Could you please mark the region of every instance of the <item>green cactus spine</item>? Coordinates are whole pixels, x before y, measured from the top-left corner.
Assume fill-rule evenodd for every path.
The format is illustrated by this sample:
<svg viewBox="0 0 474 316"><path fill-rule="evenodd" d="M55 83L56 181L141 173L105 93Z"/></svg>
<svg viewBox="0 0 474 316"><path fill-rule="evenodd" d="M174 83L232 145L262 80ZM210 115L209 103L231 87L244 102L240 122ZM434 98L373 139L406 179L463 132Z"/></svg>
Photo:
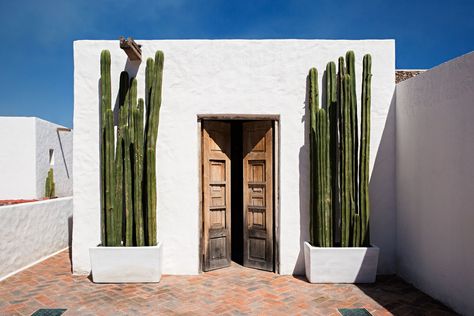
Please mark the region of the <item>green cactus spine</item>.
<svg viewBox="0 0 474 316"><path fill-rule="evenodd" d="M341 173L341 236L341 244L344 248L350 246L351 222L351 214L353 214L353 209L354 205L353 201L352 178L352 143L350 119L350 75L346 74L342 78L341 95L342 105L341 112L341 146L342 150Z"/></svg>
<svg viewBox="0 0 474 316"><path fill-rule="evenodd" d="M309 98L310 120L310 178L310 239L312 244L318 246L320 245L320 221L318 217L317 205L318 201L317 180L318 179L316 157L316 115L318 107L318 97L319 99L317 76L317 69L311 68L308 76L309 80Z"/></svg>
<svg viewBox="0 0 474 316"><path fill-rule="evenodd" d="M145 75L145 116L146 114L145 121L145 143L146 141L146 137L148 133L148 128L150 113L150 106L151 102L152 92L153 83L155 75L154 70L154 61L152 58L148 58L147 61Z"/></svg>
<svg viewBox="0 0 474 316"><path fill-rule="evenodd" d="M351 207L352 235L352 244L355 248L359 246L360 224L360 214L358 204L358 196L359 192L358 177L359 168L358 159L358 146L359 142L358 131L357 105L356 88L355 59L355 55L353 51L347 51L346 56L347 72L350 77L350 121L349 119L351 134L351 154L352 166L351 170L352 182L352 186L353 206Z"/></svg>
<svg viewBox="0 0 474 316"><path fill-rule="evenodd" d="M100 58L100 67L101 71L100 84L100 135L100 156L101 164L100 162L101 171L100 169L101 185L101 236L102 244L107 246L106 229L106 222L107 218L106 213L106 198L105 194L106 190L105 185L106 185L105 170L106 162L105 143L106 139L105 130L105 122L106 110L111 108L111 91L110 68L111 59L109 50L102 50Z"/></svg>
<svg viewBox="0 0 474 316"><path fill-rule="evenodd" d="M369 170L370 148L370 122L371 100L371 56L368 54L363 57L363 73L362 78L363 82L362 86L361 107L361 137L359 175L360 173L360 187L359 202L361 213L361 226L360 241L363 246L370 246L369 229L370 206L369 193Z"/></svg>
<svg viewBox="0 0 474 316"><path fill-rule="evenodd" d="M115 177L116 181L115 186L114 216L115 220L115 246L120 246L123 239L123 220L124 198L123 190L124 172L124 147L123 128L125 119L124 115L125 111L123 106L119 108L119 123L117 129L116 149L115 160Z"/></svg>
<svg viewBox="0 0 474 316"><path fill-rule="evenodd" d="M310 94L309 98L310 104L310 148L311 170L311 197L311 214L310 218L312 227L310 232L313 244L325 247L332 245L332 224L330 171L329 132L329 121L326 109L319 108L319 97L317 73L317 69L313 68L309 72L310 90Z"/></svg>
<svg viewBox="0 0 474 316"><path fill-rule="evenodd" d="M47 198L51 198L55 197L55 188L54 177L54 173L52 168L50 168L47 175L45 183L45 197Z"/></svg>
<svg viewBox="0 0 474 316"><path fill-rule="evenodd" d="M329 118L325 109L319 109L318 112L319 120L319 124L318 128L319 132L319 137L318 139L320 151L319 159L321 160L320 168L321 180L322 180L321 184L322 186L320 190L322 197L321 206L322 212L321 216L324 227L322 238L322 246L327 247L332 246L332 232L331 199L330 167L329 135Z"/></svg>
<svg viewBox="0 0 474 316"><path fill-rule="evenodd" d="M132 78L130 84L129 105L129 125L130 139L132 144L136 143L135 142L135 116L132 114L133 110L137 108L137 80L136 78Z"/></svg>
<svg viewBox="0 0 474 316"><path fill-rule="evenodd" d="M338 145L338 118L337 95L337 91L336 66L334 62L329 62L326 67L326 107L328 115L329 127L328 144L329 142L329 158L330 192L330 208L328 224L330 227L331 233L329 242L330 246L334 244L335 231L334 227L336 227L335 222L337 225L336 216L339 205L338 193L339 181L338 173L339 169L338 162L339 164L338 154L339 150Z"/></svg>
<svg viewBox="0 0 474 316"><path fill-rule="evenodd" d="M134 150L134 155L135 153L133 168L134 166L134 207L135 229L135 234L137 246L145 246L144 216L142 204L143 194L142 190L143 178L143 166L144 130L143 126L144 108L144 104L143 99L139 99L137 107L133 108L134 124L135 131L134 134L135 139Z"/></svg>
<svg viewBox="0 0 474 316"><path fill-rule="evenodd" d="M115 147L114 134L113 113L110 108L106 110L105 117L105 156L106 160L105 165L105 195L106 217L106 237L107 245L111 246L116 245L115 236L114 203L114 197L115 193L114 189L115 183L114 152Z"/></svg>
<svg viewBox="0 0 474 316"><path fill-rule="evenodd" d="M340 212L338 213L340 229L340 239L339 241L342 247L344 245L347 233L347 224L344 217L345 215L345 208L346 204L342 193L344 190L345 185L344 176L344 166L345 158L343 150L344 122L343 123L344 107L344 77L346 72L344 58L339 56L338 63L337 86L337 111L339 115L337 116L338 122L338 132L339 136L338 140L338 146L339 150L338 155L338 167L339 189L337 193L338 198L339 202L339 208Z"/></svg>
<svg viewBox="0 0 474 316"><path fill-rule="evenodd" d="M134 215L133 206L133 187L132 183L133 179L133 173L131 159L131 153L130 149L131 147L129 127L126 124L123 128L124 148L124 193L125 225L125 238L124 242L125 246L133 246L133 213Z"/></svg>
<svg viewBox="0 0 474 316"><path fill-rule="evenodd" d="M163 68L164 56L162 51L156 51L153 70L154 71L150 103L150 112L148 118L146 141L146 188L147 192L146 196L147 202L147 245L156 245L157 241L156 230L156 205L157 201L156 192L156 143L158 134L159 118L161 103Z"/></svg>

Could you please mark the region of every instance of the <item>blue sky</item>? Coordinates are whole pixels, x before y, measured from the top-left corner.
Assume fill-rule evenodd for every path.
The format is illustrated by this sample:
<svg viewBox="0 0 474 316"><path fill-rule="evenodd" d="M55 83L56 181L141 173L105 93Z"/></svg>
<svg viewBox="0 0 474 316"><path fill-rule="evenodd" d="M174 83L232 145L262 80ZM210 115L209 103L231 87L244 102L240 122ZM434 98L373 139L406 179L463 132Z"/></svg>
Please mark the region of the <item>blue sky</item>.
<svg viewBox="0 0 474 316"><path fill-rule="evenodd" d="M80 39L116 39L121 35L142 39L236 38L257 39L263 38L354 39L377 39L392 38L396 40L396 68L430 68L455 57L474 50L474 0L433 1L399 0L395 1L369 0L350 1L338 0L247 1L213 0L202 1L196 0L40 0L0 0L0 37L2 41L0 83L0 115L36 116L71 127L73 118L73 60L72 41Z"/></svg>

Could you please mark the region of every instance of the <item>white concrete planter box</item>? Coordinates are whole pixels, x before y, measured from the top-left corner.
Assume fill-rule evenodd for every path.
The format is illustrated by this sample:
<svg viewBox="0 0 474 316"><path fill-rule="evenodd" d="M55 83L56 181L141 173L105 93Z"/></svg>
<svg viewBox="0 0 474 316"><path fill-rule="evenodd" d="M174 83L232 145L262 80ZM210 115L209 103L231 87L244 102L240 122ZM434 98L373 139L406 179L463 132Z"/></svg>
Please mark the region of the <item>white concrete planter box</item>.
<svg viewBox="0 0 474 316"><path fill-rule="evenodd" d="M379 248L375 246L369 247L330 247L326 248L320 247L313 247L306 241L304 247L306 277L310 283L371 283L375 282L379 252Z"/></svg>
<svg viewBox="0 0 474 316"><path fill-rule="evenodd" d="M159 282L162 274L162 244L160 241L157 246L135 247L92 247L89 249L91 264L93 282L98 283L144 283Z"/></svg>

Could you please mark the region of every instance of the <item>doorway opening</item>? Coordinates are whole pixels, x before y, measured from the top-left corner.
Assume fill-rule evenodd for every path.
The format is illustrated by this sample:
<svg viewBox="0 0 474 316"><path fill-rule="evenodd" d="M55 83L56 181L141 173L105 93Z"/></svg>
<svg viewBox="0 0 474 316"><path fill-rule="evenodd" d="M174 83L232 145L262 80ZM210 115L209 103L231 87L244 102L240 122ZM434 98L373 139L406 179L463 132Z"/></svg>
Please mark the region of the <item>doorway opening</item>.
<svg viewBox="0 0 474 316"><path fill-rule="evenodd" d="M231 163L231 260L239 265L243 265L243 254L244 248L243 237L243 224L244 226L243 217L243 206L243 166L240 162L243 154L242 141L242 125L241 121L231 121L231 161L235 163Z"/></svg>
<svg viewBox="0 0 474 316"><path fill-rule="evenodd" d="M251 118L224 118L219 119L213 118L200 118L201 151L201 240L200 244L201 254L201 271L207 271L228 267L232 261L243 266L269 271L278 271L278 204L277 189L278 170L275 163L278 159L276 150L278 121L273 119Z"/></svg>

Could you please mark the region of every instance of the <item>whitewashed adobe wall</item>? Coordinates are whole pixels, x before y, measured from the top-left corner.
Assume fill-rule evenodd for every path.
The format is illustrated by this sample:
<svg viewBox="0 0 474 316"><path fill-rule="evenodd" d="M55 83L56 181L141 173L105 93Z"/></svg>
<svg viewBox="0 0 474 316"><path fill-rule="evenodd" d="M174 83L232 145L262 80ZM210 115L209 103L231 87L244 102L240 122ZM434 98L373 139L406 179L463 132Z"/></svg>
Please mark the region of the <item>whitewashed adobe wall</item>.
<svg viewBox="0 0 474 316"><path fill-rule="evenodd" d="M465 315L474 315L474 253L473 249L474 235L474 209L473 205L474 181L474 88L474 53L470 53L443 64L397 85L396 99L397 143L396 168L397 172L397 256L398 272L403 278L430 295L448 305L458 312Z"/></svg>
<svg viewBox="0 0 474 316"><path fill-rule="evenodd" d="M51 255L68 247L70 239L70 232L72 228L72 214L73 208L72 197L49 200L0 207L0 280L5 278L50 256Z"/></svg>
<svg viewBox="0 0 474 316"><path fill-rule="evenodd" d="M164 274L197 274L199 265L199 191L198 154L199 144L197 114L279 114L281 119L280 194L281 199L280 274L304 273L303 242L308 239L309 205L308 187L309 183L308 121L305 113L306 103L306 78L310 67L317 67L322 75L328 61L335 61L348 50L354 50L356 55L356 72L360 79L363 54L371 53L373 58L371 166L387 165L388 175L394 171L394 158L386 153L394 150L394 129L385 136L385 154L377 157L394 90L394 40L347 41L321 40L170 40L136 41L142 45L144 59L153 57L156 50L163 50L165 57L162 105L157 150L158 207L157 211L158 237L164 244ZM126 69L132 77L137 75L139 98L144 96L144 78L145 64L130 63L116 41L75 41L74 46L74 210L73 267L75 273L88 273L90 269L88 247L100 244L99 147L99 98L100 52L104 49L110 50L112 59L112 99L117 97L120 72ZM377 177L392 184L382 190L371 185L375 223L372 227L374 243L381 247L381 269L387 271L393 268L394 238L395 227L393 178L385 178L384 170L377 172ZM377 216L394 220L388 223L377 223ZM360 97L360 83L357 87Z"/></svg>
<svg viewBox="0 0 474 316"><path fill-rule="evenodd" d="M57 128L62 126L40 119L36 118L36 188L38 197L44 196L45 188L45 181L49 168L53 168L55 185L55 193L57 197L73 196L72 179L73 149L72 145L73 135L73 131L59 130ZM50 164L50 148L54 153Z"/></svg>
<svg viewBox="0 0 474 316"><path fill-rule="evenodd" d="M46 177L50 167L54 168L54 178L56 185L56 196L61 197L72 195L72 132L59 131L56 129L64 127L35 117L0 117L0 149L0 199L35 199L44 197L44 186ZM50 166L50 149L54 150L54 163Z"/></svg>
<svg viewBox="0 0 474 316"><path fill-rule="evenodd" d="M34 117L0 117L0 156L0 199L33 199L37 197L36 191L35 158L35 134L36 130Z"/></svg>

